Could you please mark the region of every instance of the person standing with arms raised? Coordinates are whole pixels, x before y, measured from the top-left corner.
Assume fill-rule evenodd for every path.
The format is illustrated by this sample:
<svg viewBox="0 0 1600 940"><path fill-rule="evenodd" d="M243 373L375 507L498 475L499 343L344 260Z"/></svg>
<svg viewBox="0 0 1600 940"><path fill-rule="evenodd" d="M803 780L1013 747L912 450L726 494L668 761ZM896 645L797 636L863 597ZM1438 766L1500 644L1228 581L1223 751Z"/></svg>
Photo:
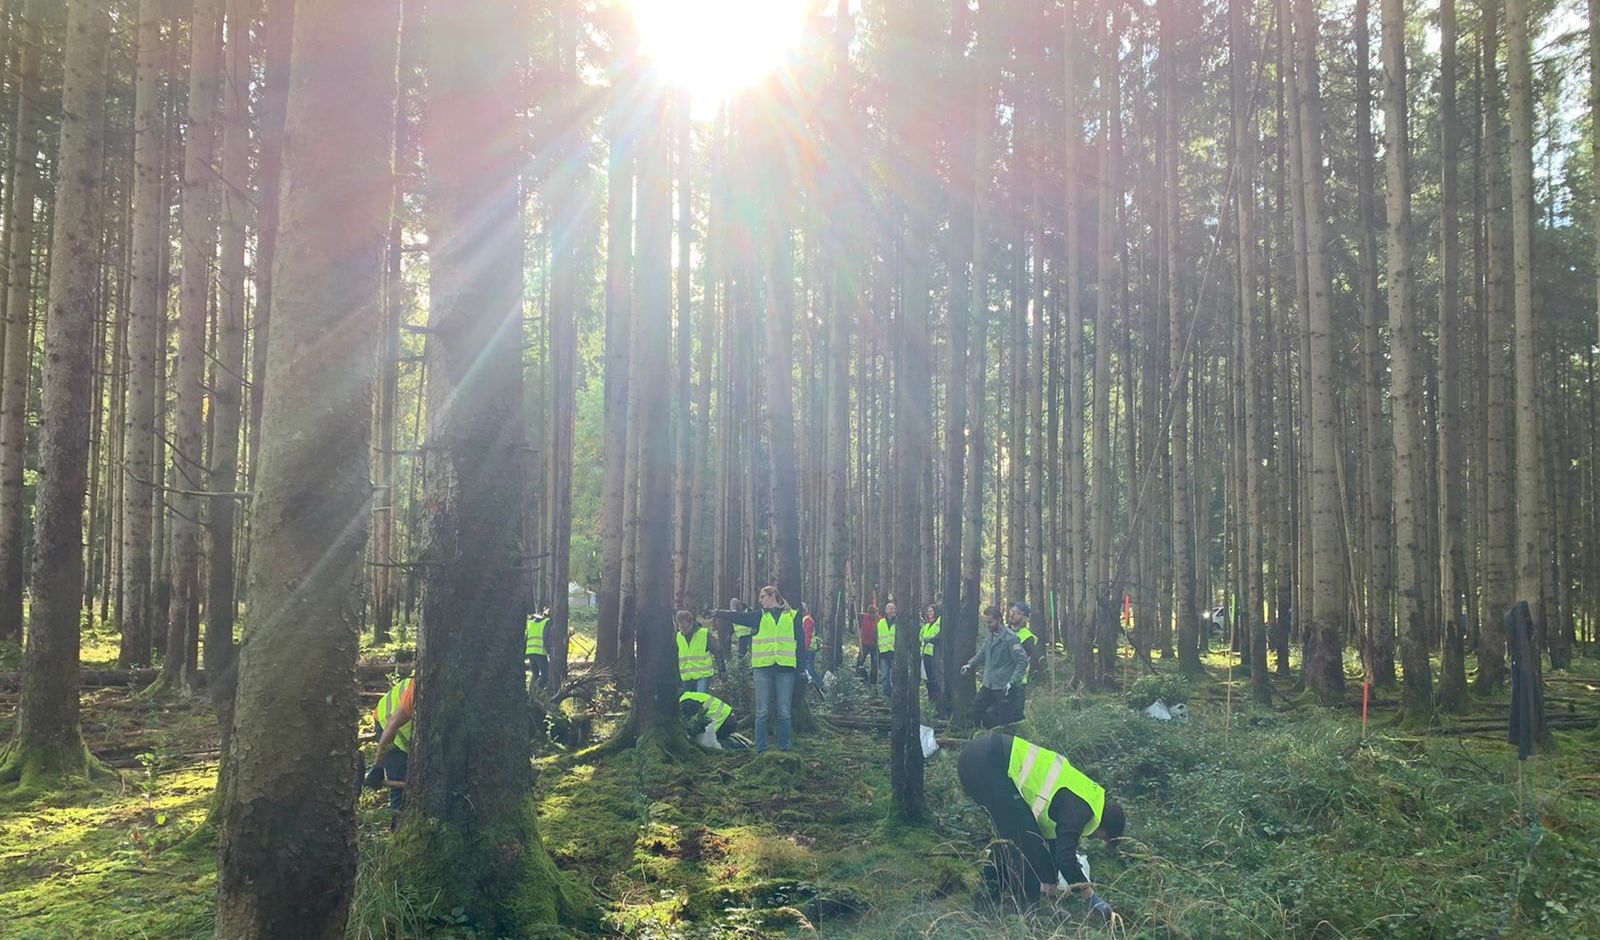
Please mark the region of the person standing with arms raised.
<svg viewBox="0 0 1600 940"><path fill-rule="evenodd" d="M771 701L776 698L777 738L778 750L788 752L792 746L792 704L799 652L804 643L803 624L795 607L782 597L776 587L769 585L760 590L757 610L747 611L719 610L712 612L712 617L755 629L751 641L751 658L755 703L755 748L758 754L766 750Z"/></svg>

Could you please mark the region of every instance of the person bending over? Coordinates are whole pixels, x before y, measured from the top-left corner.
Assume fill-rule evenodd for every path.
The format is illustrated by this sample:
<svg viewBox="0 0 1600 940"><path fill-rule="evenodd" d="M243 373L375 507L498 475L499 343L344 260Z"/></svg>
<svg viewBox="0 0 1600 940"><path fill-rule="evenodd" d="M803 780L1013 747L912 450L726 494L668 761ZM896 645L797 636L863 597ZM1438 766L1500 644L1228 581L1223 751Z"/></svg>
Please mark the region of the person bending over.
<svg viewBox="0 0 1600 940"><path fill-rule="evenodd" d="M991 731L966 745L958 761L958 775L965 793L989 813L999 838L1015 849L998 855L1021 870L1000 873L999 885L1016 884L1025 903L1035 901L1041 894L1052 898L1075 893L1083 898L1095 914L1108 923L1114 915L1111 906L1092 889L1079 858L1080 840L1097 835L1113 848L1126 829L1124 808L1107 797L1104 788L1077 769L1064 756L1012 735Z"/></svg>

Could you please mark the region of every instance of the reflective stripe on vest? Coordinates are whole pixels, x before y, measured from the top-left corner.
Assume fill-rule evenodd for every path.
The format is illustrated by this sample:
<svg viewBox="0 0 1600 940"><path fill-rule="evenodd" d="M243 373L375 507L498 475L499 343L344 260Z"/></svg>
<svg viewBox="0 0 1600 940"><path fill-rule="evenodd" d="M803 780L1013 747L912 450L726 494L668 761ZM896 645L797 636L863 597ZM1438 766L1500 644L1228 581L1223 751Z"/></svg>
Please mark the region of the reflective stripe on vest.
<svg viewBox="0 0 1600 940"><path fill-rule="evenodd" d="M1105 789L1080 772L1063 756L1031 744L1020 738L1014 738L1011 750L1008 775L1030 807L1043 835L1048 839L1054 839L1057 834L1055 821L1049 817L1049 807L1056 793L1065 788L1085 801L1091 809L1092 817L1080 834L1087 837L1097 830L1100 824L1105 802Z"/></svg>
<svg viewBox="0 0 1600 940"><path fill-rule="evenodd" d="M713 732L719 731L732 713L731 706L708 693L696 692L683 692L680 697L680 703L686 701L693 701L701 704L706 716L713 725Z"/></svg>
<svg viewBox="0 0 1600 940"><path fill-rule="evenodd" d="M895 651L895 626L882 617L877 624L878 653L891 653Z"/></svg>
<svg viewBox="0 0 1600 940"><path fill-rule="evenodd" d="M934 640L940 635L942 618L937 618L932 622L923 624L921 628L921 638L922 644L921 651L923 656L931 656L935 654Z"/></svg>
<svg viewBox="0 0 1600 940"><path fill-rule="evenodd" d="M775 617L770 611L763 611L759 627L752 641L751 660L752 668L775 665L793 667L797 665L797 644L795 636L795 610L789 609Z"/></svg>
<svg viewBox="0 0 1600 940"><path fill-rule="evenodd" d="M549 624L549 618L542 618L534 617L528 619L526 630L525 656L545 655L545 632Z"/></svg>
<svg viewBox="0 0 1600 940"><path fill-rule="evenodd" d="M1017 632L1019 642L1024 643L1028 640L1035 639L1035 636L1029 628L1025 626ZM1026 685L1028 681L1028 675L1031 671L1032 657L1030 655L1022 677L1019 684Z"/></svg>
<svg viewBox="0 0 1600 940"><path fill-rule="evenodd" d="M681 680L688 681L711 677L715 674L713 658L709 650L709 629L703 626L695 630L692 636L686 639L680 630L676 632L679 670Z"/></svg>
<svg viewBox="0 0 1600 940"><path fill-rule="evenodd" d="M380 729L387 729L391 716L398 710L401 699L413 680L407 677L394 686L380 701L373 712L374 719ZM412 728L409 720L398 729L392 739L393 747L402 752L408 752Z"/></svg>

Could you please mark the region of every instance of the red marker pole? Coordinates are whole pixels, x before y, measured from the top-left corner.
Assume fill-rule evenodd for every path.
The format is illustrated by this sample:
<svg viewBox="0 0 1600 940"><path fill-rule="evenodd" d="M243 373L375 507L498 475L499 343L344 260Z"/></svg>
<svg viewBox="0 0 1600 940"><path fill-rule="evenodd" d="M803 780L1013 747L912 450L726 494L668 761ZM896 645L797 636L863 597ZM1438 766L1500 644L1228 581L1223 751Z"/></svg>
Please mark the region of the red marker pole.
<svg viewBox="0 0 1600 940"><path fill-rule="evenodd" d="M1367 730L1370 690L1370 681L1363 681L1363 688L1362 717L1362 734L1363 738L1367 735Z"/></svg>

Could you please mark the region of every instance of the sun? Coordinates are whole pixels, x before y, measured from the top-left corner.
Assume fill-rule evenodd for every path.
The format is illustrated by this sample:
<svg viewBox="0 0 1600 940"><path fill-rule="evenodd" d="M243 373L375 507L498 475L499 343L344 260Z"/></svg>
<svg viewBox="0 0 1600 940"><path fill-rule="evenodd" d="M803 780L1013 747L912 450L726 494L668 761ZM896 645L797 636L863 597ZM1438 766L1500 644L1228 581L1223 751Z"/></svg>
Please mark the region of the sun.
<svg viewBox="0 0 1600 940"><path fill-rule="evenodd" d="M666 83L688 90L696 112L705 114L780 67L801 36L812 0L627 0L636 25L644 57Z"/></svg>

